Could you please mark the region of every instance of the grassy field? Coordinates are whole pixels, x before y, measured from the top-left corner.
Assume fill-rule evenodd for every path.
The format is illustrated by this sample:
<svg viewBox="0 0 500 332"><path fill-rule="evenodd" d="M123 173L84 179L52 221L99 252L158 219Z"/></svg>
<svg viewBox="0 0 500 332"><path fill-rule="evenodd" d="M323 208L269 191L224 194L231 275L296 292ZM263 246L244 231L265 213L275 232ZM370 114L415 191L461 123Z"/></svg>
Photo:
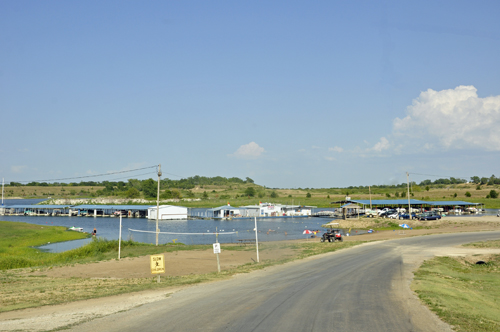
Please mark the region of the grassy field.
<svg viewBox="0 0 500 332"><path fill-rule="evenodd" d="M490 255L487 260L487 264L478 265L474 264L474 260L485 259L480 257L471 257L467 259L462 258L438 257L425 262L415 274L412 288L418 295L422 301L444 321L453 326L455 331L500 331L500 255ZM487 241L467 245L482 248L500 248L500 241Z"/></svg>
<svg viewBox="0 0 500 332"><path fill-rule="evenodd" d="M81 233L67 230L66 227L52 226L43 226L18 222L14 222L0 221L0 270L23 267L34 266L53 262L53 254L42 252L32 247L52 243L87 238L89 235Z"/></svg>

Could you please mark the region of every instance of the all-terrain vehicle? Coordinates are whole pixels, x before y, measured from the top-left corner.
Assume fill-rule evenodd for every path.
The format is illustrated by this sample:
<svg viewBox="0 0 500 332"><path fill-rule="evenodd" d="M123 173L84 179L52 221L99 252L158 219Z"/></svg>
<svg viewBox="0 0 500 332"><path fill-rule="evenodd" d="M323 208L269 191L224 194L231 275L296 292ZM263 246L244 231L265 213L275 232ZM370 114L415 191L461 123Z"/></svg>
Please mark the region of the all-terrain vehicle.
<svg viewBox="0 0 500 332"><path fill-rule="evenodd" d="M325 233L324 232L320 241L323 242L334 242L336 241L343 242L342 232L341 229L328 229Z"/></svg>

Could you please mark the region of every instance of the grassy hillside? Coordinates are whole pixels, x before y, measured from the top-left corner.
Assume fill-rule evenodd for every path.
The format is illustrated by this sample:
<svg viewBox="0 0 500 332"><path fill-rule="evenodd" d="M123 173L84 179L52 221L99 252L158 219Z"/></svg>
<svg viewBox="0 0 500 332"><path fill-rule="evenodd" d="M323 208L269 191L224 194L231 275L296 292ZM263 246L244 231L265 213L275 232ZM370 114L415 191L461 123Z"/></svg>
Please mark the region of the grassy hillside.
<svg viewBox="0 0 500 332"><path fill-rule="evenodd" d="M201 201L190 201L182 200L177 203L172 201L172 204L179 204L190 207L214 207L229 203L234 206L256 204L260 201L266 201L275 203L309 205L321 207L333 207L332 202L344 199L346 195L354 199L370 199L368 187L332 188L315 189L311 188L287 189L270 188L252 183L232 183L224 185L207 185L195 186L191 189L173 188L161 188L161 194L164 199L173 197L184 198L201 199ZM430 201L439 201L460 200L485 204L486 208L500 208L500 198L486 198L492 189L500 194L500 185L483 185L479 187L475 184L456 184L454 185L431 185L423 188L416 185L412 186L412 198ZM116 192L111 195L103 191L103 186L52 186L48 187L40 186L22 186L20 187L6 187L5 197L42 198L117 197L125 197L126 191ZM371 199L406 199L407 186L385 186L371 188ZM248 188L254 188L254 193L252 197L247 194ZM140 191L137 198L144 198L144 193Z"/></svg>

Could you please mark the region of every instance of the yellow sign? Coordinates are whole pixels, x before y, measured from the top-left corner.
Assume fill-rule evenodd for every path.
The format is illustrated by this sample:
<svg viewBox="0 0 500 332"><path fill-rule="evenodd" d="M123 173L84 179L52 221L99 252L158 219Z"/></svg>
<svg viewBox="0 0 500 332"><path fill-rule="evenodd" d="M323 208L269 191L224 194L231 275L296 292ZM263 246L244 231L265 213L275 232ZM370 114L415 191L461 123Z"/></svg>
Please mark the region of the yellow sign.
<svg viewBox="0 0 500 332"><path fill-rule="evenodd" d="M151 272L152 274L156 274L165 273L165 267L164 254L159 254L161 255L151 255L150 258Z"/></svg>

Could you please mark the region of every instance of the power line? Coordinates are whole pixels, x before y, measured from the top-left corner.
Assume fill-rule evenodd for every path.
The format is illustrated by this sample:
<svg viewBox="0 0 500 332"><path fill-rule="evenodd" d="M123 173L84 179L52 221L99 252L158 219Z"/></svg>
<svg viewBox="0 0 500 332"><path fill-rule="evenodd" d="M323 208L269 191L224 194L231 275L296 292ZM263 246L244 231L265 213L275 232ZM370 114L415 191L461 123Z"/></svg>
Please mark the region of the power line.
<svg viewBox="0 0 500 332"><path fill-rule="evenodd" d="M429 174L413 173L408 173L411 174L416 175L429 176L434 177L447 178L451 178L451 177L459 179L465 179L469 177L461 177L451 176L445 175L447 176L441 175L433 175Z"/></svg>
<svg viewBox="0 0 500 332"><path fill-rule="evenodd" d="M151 166L140 168L130 170L113 172L105 173L101 174L84 176L67 178L54 179L40 180L20 181L11 181L14 182L24 183L35 182L52 182L57 181L70 180L88 178L98 177L103 176L107 176L115 174L119 174L123 173L132 172L145 169L155 168L158 166L156 165L152 166Z"/></svg>

